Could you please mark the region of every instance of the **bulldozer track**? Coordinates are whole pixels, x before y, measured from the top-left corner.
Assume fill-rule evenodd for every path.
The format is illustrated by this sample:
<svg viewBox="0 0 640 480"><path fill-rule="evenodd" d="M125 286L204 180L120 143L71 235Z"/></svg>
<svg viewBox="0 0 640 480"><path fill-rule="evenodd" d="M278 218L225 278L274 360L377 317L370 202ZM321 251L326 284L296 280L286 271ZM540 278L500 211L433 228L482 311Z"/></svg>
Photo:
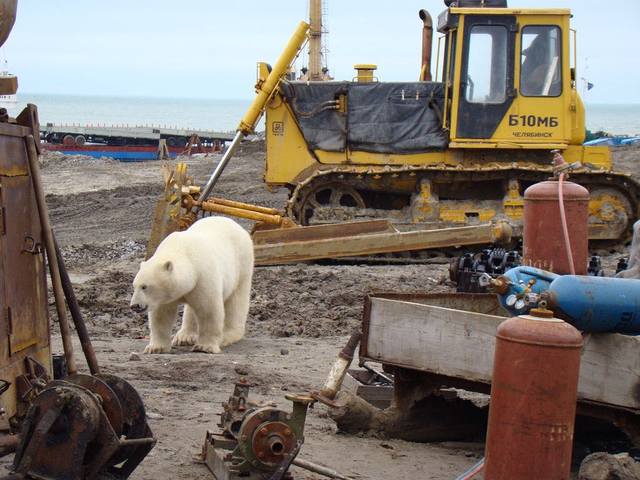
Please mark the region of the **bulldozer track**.
<svg viewBox="0 0 640 480"><path fill-rule="evenodd" d="M316 171L301 182L293 189L288 201L286 209L288 215L300 224L306 224L303 212L305 202L311 193L329 185L333 186L337 185L360 192L377 189L379 193L386 194L392 193L388 187L392 182L411 181L417 182L423 178L448 183L466 181L480 182L485 181L505 181L512 178L521 182L534 183L549 179L553 174L553 167L534 164L524 166L520 163L506 164L493 163L463 167L454 167L446 165L416 166L409 165L401 166L373 166L365 169L361 167L343 166ZM628 224L624 234L617 240L622 243L628 239L632 223L639 216L640 194L640 184L629 175L605 170L582 167L571 172L570 179L593 191L600 189L614 190L617 195L626 200L625 205ZM406 195L413 192L404 191L399 193ZM388 210L392 216L394 210ZM474 200L472 195L467 200Z"/></svg>

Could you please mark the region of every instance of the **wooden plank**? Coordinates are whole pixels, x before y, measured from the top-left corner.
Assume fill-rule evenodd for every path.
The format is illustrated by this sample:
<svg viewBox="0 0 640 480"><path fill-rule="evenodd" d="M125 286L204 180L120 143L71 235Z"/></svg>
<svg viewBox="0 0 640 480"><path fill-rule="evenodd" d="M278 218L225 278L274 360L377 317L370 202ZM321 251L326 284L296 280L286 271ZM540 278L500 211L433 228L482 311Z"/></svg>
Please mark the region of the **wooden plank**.
<svg viewBox="0 0 640 480"><path fill-rule="evenodd" d="M461 379L485 383L491 383L496 328L506 318L496 316L415 303L372 297L369 316L365 319L367 336L363 339L368 359ZM640 410L640 338L616 334L591 334L586 336L583 349L578 394L580 400L596 402Z"/></svg>

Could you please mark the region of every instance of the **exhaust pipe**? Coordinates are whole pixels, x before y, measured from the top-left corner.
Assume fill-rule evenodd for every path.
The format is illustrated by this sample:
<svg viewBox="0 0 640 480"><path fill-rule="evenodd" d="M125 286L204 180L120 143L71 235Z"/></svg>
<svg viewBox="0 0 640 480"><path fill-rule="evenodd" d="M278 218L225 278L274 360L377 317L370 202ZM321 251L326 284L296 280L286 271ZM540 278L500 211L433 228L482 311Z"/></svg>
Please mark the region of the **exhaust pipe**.
<svg viewBox="0 0 640 480"><path fill-rule="evenodd" d="M433 25L432 18L427 10L421 9L419 12L419 18L423 21L422 40L422 56L420 76L420 81L432 81L431 66L431 55L432 47Z"/></svg>

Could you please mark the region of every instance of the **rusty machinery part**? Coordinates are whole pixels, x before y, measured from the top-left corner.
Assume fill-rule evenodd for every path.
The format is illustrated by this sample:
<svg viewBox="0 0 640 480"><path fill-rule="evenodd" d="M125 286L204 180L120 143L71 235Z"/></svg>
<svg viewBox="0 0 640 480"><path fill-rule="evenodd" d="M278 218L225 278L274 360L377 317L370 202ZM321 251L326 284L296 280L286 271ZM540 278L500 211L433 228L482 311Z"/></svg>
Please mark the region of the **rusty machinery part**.
<svg viewBox="0 0 640 480"><path fill-rule="evenodd" d="M315 401L310 395L286 395L287 399L293 402L293 409L291 414L270 406L259 407L252 403L248 399L250 385L244 378L235 384L234 391L227 402L223 404L224 410L221 414L220 433L207 432L201 458L217 478L226 478L230 480L245 478L252 480L292 480L288 468L294 465L330 478L345 480L352 480L330 468L301 459L297 457L304 441L304 426L308 407ZM351 340L341 354L346 355L353 355L353 343Z"/></svg>
<svg viewBox="0 0 640 480"><path fill-rule="evenodd" d="M239 448L245 459L256 469L268 471L276 469L293 451L301 439L299 430L292 428L287 419L289 413L269 407L264 407L248 414L242 423L239 433Z"/></svg>
<svg viewBox="0 0 640 480"><path fill-rule="evenodd" d="M468 252L451 260L449 267L449 274L450 280L456 283L456 291L470 293L483 293L488 292L487 287L479 284L479 277L485 273L495 277L504 273L511 268L520 265L522 261L520 252L516 250L509 250L499 247L494 248L484 249L477 253Z"/></svg>
<svg viewBox="0 0 640 480"><path fill-rule="evenodd" d="M522 224L523 194L526 187L553 176L553 167L531 162L524 164L488 162L465 167L441 166L392 166L360 168L343 166L316 171L294 187L287 204L287 214L300 225L309 225L340 222L349 219L388 219L396 224L409 226L418 223L439 223L442 227L489 221L493 218L506 218L517 227ZM591 192L589 207L590 239L624 241L629 238L631 222L639 216L639 200L635 192L640 192L640 185L628 175L602 170L591 170L584 167L572 172L571 180L584 186ZM460 196L461 192L469 190L477 194L475 198ZM423 183L428 185L427 194L418 193Z"/></svg>
<svg viewBox="0 0 640 480"><path fill-rule="evenodd" d="M80 374L75 374L67 377L62 380L55 381L54 386L59 382L72 383L81 386L99 396L101 401L101 405L115 434L119 437L122 433L123 419L123 408L117 395L103 380L95 376Z"/></svg>
<svg viewBox="0 0 640 480"><path fill-rule="evenodd" d="M252 408L248 399L250 385L245 379L241 379L234 385L234 391L227 402L223 403L223 411L220 415L221 419L219 425L225 433L232 437L237 439L243 419L248 410Z"/></svg>
<svg viewBox="0 0 640 480"><path fill-rule="evenodd" d="M272 407L264 407L253 410L246 414L240 427L238 438L238 452L252 468L262 471L272 471L278 468L281 463L291 456L298 445L304 442L303 432L308 406L315 401L311 397L302 395L288 395L285 397L293 403L293 409L291 414Z"/></svg>
<svg viewBox="0 0 640 480"><path fill-rule="evenodd" d="M152 448L156 442L144 418L144 407L132 386L122 387L126 382L116 377L104 376L108 381L86 375L75 375L65 380L52 381L32 401L22 426L19 443L14 460L13 472L32 478L46 478L50 480L77 479L91 479L106 475L121 479L127 478ZM133 410L137 425L129 427L128 432L123 430L124 423L132 418Z"/></svg>
<svg viewBox="0 0 640 480"><path fill-rule="evenodd" d="M315 401L310 396L300 395L289 395L285 397L293 403L293 409L290 413L271 406L258 407L248 401L250 386L244 379L236 383L233 393L224 405L219 426L223 429L220 433L208 432L203 449L202 459L217 477L224 471L228 478L246 477L251 478L261 478L264 473L272 473L272 478L285 478L286 470L296 456L304 440L304 427L308 406Z"/></svg>
<svg viewBox="0 0 640 480"><path fill-rule="evenodd" d="M27 356L24 360L24 374L17 376L15 380L18 398L23 404L29 404L42 390L51 380L46 367L35 359Z"/></svg>
<svg viewBox="0 0 640 480"><path fill-rule="evenodd" d="M110 474L120 479L127 478L152 448L156 441L145 421L137 430L145 432L143 436L126 435L123 431L123 414L132 407L135 411L145 410L138 398L121 397L121 392L111 389L108 384L98 378L85 375L76 375L67 379L53 381L33 400L23 424L20 436L21 440L14 459L13 472L35 478L61 479L88 479Z"/></svg>
<svg viewBox="0 0 640 480"><path fill-rule="evenodd" d="M167 164L163 165L164 191L161 197L156 204L152 225L152 229L150 234L145 257L146 260L151 257L162 240L171 233L179 230L184 227L184 219L182 224L180 223L183 216L182 207L182 203L183 187L189 187L191 183L191 178L187 176L187 166L183 163L178 163L173 170Z"/></svg>

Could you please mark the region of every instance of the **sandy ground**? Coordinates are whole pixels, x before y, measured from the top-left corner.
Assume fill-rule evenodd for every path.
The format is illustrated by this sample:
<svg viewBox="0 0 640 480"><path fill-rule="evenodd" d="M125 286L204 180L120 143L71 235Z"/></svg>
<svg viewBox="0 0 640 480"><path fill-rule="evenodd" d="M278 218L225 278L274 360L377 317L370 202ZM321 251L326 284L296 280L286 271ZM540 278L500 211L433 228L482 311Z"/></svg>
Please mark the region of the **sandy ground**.
<svg viewBox="0 0 640 480"><path fill-rule="evenodd" d="M135 479L183 478L198 479L212 478L204 466L192 462L192 456L200 450L207 429L215 429L222 403L232 391L234 382L243 374L254 384L253 399L276 403L289 410L284 393L308 391L321 385L332 362L350 332L360 324L364 294L371 291L451 291L446 265L334 265L306 264L256 268L247 337L218 355L196 354L183 347L165 355L140 355L138 360L130 360L131 352L141 352L147 341L146 318L133 314L128 306L132 280L144 252L155 202L161 192L160 162L126 164L109 160L49 155L43 158L43 174L52 221L103 369L129 380L142 394L158 444L134 474ZM316 406L309 414L302 458L323 463L351 476L364 479L405 478L451 479L473 464L482 454L482 443L415 444L402 441L339 434L323 406ZM261 180L264 157L262 143L246 143L223 175L215 195L275 207L283 207L287 192L268 193ZM201 185L220 156L188 159L190 172ZM296 478L316 479L321 477L298 471ZM61 350L58 337L54 337L57 349ZM624 163L632 167L631 156Z"/></svg>
<svg viewBox="0 0 640 480"><path fill-rule="evenodd" d="M337 352L343 347L350 332L360 324L364 294L373 290L400 291L449 290L446 265L326 265L306 264L256 268L247 338L218 355L195 354L187 348L174 349L169 355L140 355L140 361L129 360L131 352L141 352L147 341L146 318L135 314L128 308L132 280L144 251L155 203L161 192L160 162L131 163L49 155L43 158L43 176L52 221L103 369L127 379L140 391L149 412L149 421L159 443L132 477L138 479L179 478L213 478L206 468L191 459L201 448L207 428L215 430L222 403L228 398L235 381L244 375L255 385L251 394L256 401L275 402L287 410L291 409L283 394L290 392L306 392L321 385ZM413 444L405 441L348 436L336 433L335 423L327 417L325 407L320 405L309 412L305 444L299 457L322 463L357 478L372 479L390 477L448 479L465 470L481 456L482 444ZM215 192L219 196L282 208L287 192L269 193L261 181L264 157L261 143L247 143L226 170ZM220 156L188 159L190 172L201 185ZM299 470L295 478L316 479L321 477Z"/></svg>

